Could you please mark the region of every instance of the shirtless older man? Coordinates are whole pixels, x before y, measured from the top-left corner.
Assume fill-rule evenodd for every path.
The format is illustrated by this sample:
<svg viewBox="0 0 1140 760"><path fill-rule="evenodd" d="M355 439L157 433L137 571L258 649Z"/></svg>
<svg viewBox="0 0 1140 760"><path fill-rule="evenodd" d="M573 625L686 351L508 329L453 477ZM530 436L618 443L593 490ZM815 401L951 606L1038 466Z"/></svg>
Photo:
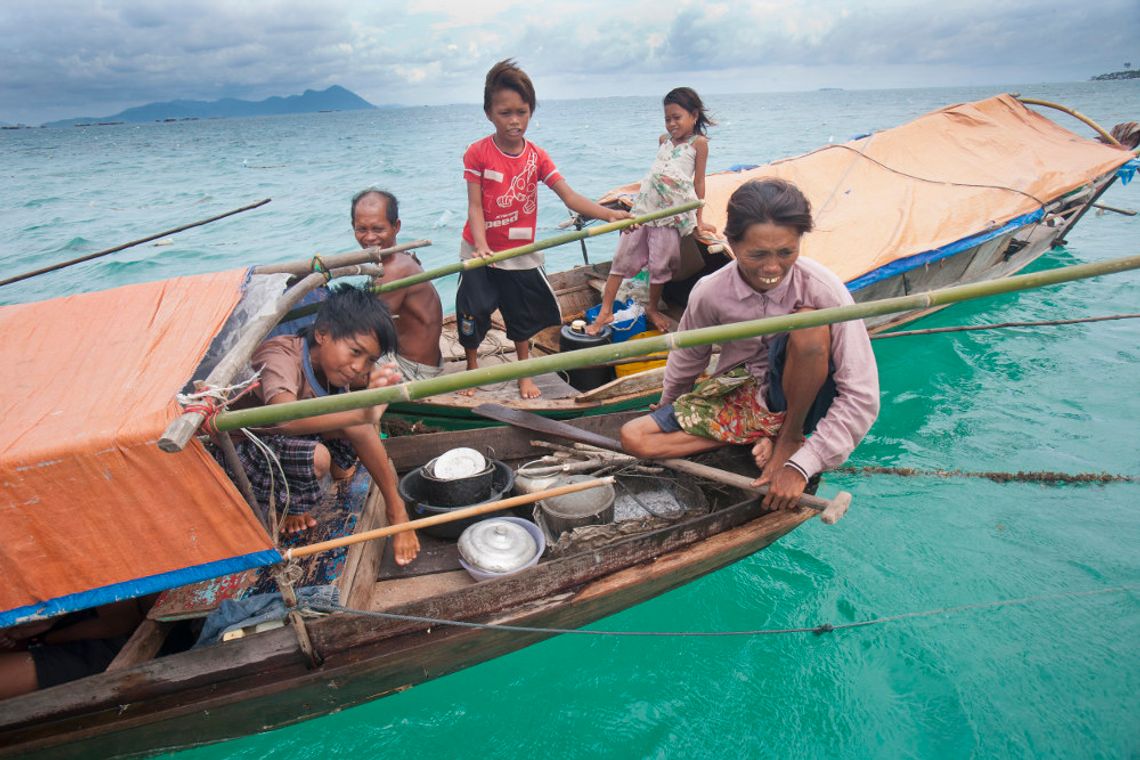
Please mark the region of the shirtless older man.
<svg viewBox="0 0 1140 760"><path fill-rule="evenodd" d="M398 341L398 353L394 356L383 357L381 362L396 361L405 380L415 380L438 376L443 370L440 342L443 316L439 294L429 281L380 295L395 319ZM396 196L389 192L371 187L356 194L352 199L351 216L355 238L362 247L388 248L396 245L396 237L401 227ZM375 279L376 285L393 281L424 271L418 260L411 252L397 252L382 258L383 276Z"/></svg>

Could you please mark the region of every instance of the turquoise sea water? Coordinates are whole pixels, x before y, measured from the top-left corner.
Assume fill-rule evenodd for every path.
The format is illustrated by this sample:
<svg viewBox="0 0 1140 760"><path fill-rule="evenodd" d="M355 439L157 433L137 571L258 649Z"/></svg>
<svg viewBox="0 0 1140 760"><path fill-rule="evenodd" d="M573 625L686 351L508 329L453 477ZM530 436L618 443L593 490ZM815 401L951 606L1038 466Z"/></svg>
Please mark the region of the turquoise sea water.
<svg viewBox="0 0 1140 760"><path fill-rule="evenodd" d="M1030 603L943 614L828 634L706 639L631 639L564 636L367 705L277 731L180 754L181 758L430 757L1007 757L1120 758L1140 756L1140 550L1140 484L1054 487L959 479L836 475L825 486L854 493L853 510L834 528L812 521L764 552L593 626L613 630L731 630L836 624L916 611L1034 597ZM175 236L167 247L144 246L0 290L1 305L187 273L292 259L354 248L347 215L350 194L371 183L386 186L402 197L403 239L433 238L423 257L429 265L453 261L465 213L460 157L465 145L489 131L477 105L100 128L0 131L0 260L7 275L87 253L272 196L265 208ZM850 464L973 470L1105 471L1140 477L1140 322L1121 322L878 340L883 412ZM720 125L712 131L710 168L763 162L904 121L934 108L997 93L997 87L708 97ZM550 152L574 188L590 196L640 176L652 159L662 119L657 99L632 97L540 103L529 135ZM918 324L922 327L1137 312L1140 273L1130 273L952 307ZM1088 214L1064 246L1034 265L1046 268L1138 254L1140 218ZM1140 118L1140 81L1019 86L1007 89L1065 103L1107 125ZM553 194L542 191L540 222L548 235L565 215ZM1112 187L1103 203L1140 209L1140 186ZM547 255L551 271L581 261L576 246ZM591 256L609 258L613 240L591 241ZM1086 135L1086 128L1058 114L1060 123Z"/></svg>

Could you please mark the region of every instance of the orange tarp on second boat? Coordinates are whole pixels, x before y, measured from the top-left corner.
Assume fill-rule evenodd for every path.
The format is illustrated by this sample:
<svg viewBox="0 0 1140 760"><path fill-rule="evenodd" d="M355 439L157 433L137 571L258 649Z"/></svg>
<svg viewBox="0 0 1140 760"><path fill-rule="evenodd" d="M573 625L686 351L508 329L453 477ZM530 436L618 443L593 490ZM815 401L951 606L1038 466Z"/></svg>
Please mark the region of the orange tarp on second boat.
<svg viewBox="0 0 1140 760"><path fill-rule="evenodd" d="M0 545L0 627L34 616L80 609L275 561L279 556L247 504L201 444L194 440L181 454L161 452L155 443L169 422L182 412L175 399L239 299L246 272L238 270L125 287L0 309L0 335L4 335L4 360L0 365Z"/></svg>

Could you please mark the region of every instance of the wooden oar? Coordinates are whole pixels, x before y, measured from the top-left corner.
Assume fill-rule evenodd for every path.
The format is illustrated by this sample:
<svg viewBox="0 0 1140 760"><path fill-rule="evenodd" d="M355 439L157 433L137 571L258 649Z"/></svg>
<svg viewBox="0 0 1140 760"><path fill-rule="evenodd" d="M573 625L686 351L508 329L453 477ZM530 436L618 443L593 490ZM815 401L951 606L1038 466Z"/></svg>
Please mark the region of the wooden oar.
<svg viewBox="0 0 1140 760"><path fill-rule="evenodd" d="M602 435L580 429L561 421L492 403L477 405L472 411L476 414L531 431L564 438L617 452L624 453L620 442ZM754 479L724 470L682 459L668 458L649 460L654 463L681 472L748 491L767 495L768 487L751 485ZM820 520L829 525L841 519L848 509L852 498L850 493L840 491L832 501L804 493L798 500L799 505L821 512Z"/></svg>
<svg viewBox="0 0 1140 760"><path fill-rule="evenodd" d="M329 540L287 550L283 556L285 560L302 557L341 547L378 539L404 532L465 519L471 517L507 509L535 502L539 500L613 484L615 477L609 476L592 480L574 483L477 505L403 523L396 524L350 536Z"/></svg>
<svg viewBox="0 0 1140 760"><path fill-rule="evenodd" d="M153 240L206 224L262 206L269 203L271 199L267 198L260 201L222 214L167 230L111 248L20 274L0 281L0 286L24 280L36 276L114 253Z"/></svg>

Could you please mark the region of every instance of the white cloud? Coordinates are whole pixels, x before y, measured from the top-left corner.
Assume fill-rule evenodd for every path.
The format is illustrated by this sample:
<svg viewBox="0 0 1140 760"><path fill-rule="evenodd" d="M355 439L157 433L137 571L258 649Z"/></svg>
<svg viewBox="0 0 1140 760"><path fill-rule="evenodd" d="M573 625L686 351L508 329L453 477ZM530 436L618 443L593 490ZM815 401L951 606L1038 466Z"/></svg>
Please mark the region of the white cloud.
<svg viewBox="0 0 1140 760"><path fill-rule="evenodd" d="M33 121L84 115L108 115L128 106L173 98L263 97L296 93L308 87L339 83L378 103L478 102L484 73L493 61L513 56L535 77L542 97L658 93L681 79L723 89L733 83L757 89L795 89L829 85L853 87L1029 81L1052 77L1079 79L1119 67L1132 56L1140 21L1140 5L1133 0L1104 0L1095 6L1074 6L1070 0L967 0L955 4L939 0L829 0L734 2L631 0L469 1L429 0L403 5L361 0L328 0L319 4L294 0L186 0L174 5L142 0L94 2L39 0L0 5L0 121Z"/></svg>

